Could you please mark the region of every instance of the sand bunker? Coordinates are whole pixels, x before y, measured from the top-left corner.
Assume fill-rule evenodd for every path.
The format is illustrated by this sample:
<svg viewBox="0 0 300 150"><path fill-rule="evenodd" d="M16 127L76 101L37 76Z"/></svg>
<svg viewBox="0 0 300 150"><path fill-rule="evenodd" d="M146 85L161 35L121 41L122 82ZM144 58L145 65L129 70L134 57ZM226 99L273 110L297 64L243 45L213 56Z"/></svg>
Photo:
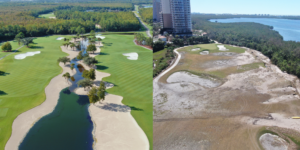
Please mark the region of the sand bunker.
<svg viewBox="0 0 300 150"><path fill-rule="evenodd" d="M99 38L104 39L106 37L102 36L100 35L102 34L98 34L97 33L96 38Z"/></svg>
<svg viewBox="0 0 300 150"><path fill-rule="evenodd" d="M203 51L199 53L202 55L208 55L209 53L209 51Z"/></svg>
<svg viewBox="0 0 300 150"><path fill-rule="evenodd" d="M122 55L127 56L128 56L127 59L132 60L138 60L138 54L135 52L131 52L133 53L125 53Z"/></svg>
<svg viewBox="0 0 300 150"><path fill-rule="evenodd" d="M38 51L34 51L36 52L29 52L22 54L15 55L15 59L24 59L28 56L34 56L35 54L39 54L42 52Z"/></svg>
<svg viewBox="0 0 300 150"><path fill-rule="evenodd" d="M201 49L199 48L195 48L195 49L190 50L192 51L197 51Z"/></svg>
<svg viewBox="0 0 300 150"><path fill-rule="evenodd" d="M217 80L212 78L210 79L203 78L199 76L190 73L188 72L183 71L179 72L176 72L172 74L172 75L168 77L167 82L170 83L179 83L177 82L184 83L192 83L197 84L204 87L209 88L216 87L220 85L222 83L213 80Z"/></svg>
<svg viewBox="0 0 300 150"><path fill-rule="evenodd" d="M223 45L217 45L217 47L218 47L220 51L228 51L230 49L225 49L227 48Z"/></svg>
<svg viewBox="0 0 300 150"><path fill-rule="evenodd" d="M65 38L66 37L60 37L56 38L56 40L61 40Z"/></svg>
<svg viewBox="0 0 300 150"><path fill-rule="evenodd" d="M267 134L263 134L259 139L259 140L261 144L265 150L286 150L288 149L288 145L285 140L276 135L273 135L269 133L265 133Z"/></svg>

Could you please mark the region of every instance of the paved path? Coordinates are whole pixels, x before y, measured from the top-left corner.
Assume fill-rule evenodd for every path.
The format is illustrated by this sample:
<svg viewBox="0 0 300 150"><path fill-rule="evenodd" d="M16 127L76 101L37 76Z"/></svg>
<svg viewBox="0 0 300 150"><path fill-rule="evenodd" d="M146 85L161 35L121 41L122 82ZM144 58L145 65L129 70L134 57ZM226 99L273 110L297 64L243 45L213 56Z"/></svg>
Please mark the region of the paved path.
<svg viewBox="0 0 300 150"><path fill-rule="evenodd" d="M147 31L146 32L148 36L148 37L152 37L151 32L150 34L150 30L141 19L138 15L134 12L135 15L142 24L146 29Z"/></svg>
<svg viewBox="0 0 300 150"><path fill-rule="evenodd" d="M0 60L1 60L7 56L8 56L16 52L25 45L22 45L22 46L18 48L10 53L0 58Z"/></svg>

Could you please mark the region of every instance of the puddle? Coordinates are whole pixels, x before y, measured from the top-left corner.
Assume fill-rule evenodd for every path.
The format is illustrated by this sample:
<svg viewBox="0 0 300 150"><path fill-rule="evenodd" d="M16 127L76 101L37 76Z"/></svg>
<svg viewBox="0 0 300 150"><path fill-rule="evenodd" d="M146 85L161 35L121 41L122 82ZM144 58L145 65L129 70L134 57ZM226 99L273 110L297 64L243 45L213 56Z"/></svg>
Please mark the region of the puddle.
<svg viewBox="0 0 300 150"><path fill-rule="evenodd" d="M259 139L259 141L264 149L265 150L288 150L288 146L287 142L283 139L276 135L271 134L269 133L265 133L267 134L263 134Z"/></svg>
<svg viewBox="0 0 300 150"><path fill-rule="evenodd" d="M35 54L39 54L42 52L38 51L34 51L36 52L29 52L22 54L15 55L15 57L13 58L18 59L24 59L28 56L34 56Z"/></svg>
<svg viewBox="0 0 300 150"><path fill-rule="evenodd" d="M138 53L134 52L130 53L125 53L122 55L127 56L128 56L127 59L132 60L138 60Z"/></svg>
<svg viewBox="0 0 300 150"><path fill-rule="evenodd" d="M215 79L211 77L204 78L185 71L180 71L182 72L176 72L169 76L167 80L168 83L179 83L188 85L189 83L193 83L197 85L199 85L206 88L211 88L216 87L222 84L221 83L221 82L216 79Z"/></svg>

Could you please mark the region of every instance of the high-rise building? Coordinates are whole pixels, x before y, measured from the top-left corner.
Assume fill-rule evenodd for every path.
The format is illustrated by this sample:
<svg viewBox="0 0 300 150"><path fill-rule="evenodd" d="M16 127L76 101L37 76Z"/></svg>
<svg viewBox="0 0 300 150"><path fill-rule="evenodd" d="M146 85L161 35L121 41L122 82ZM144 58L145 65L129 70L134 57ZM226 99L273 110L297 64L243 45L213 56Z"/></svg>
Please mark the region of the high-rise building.
<svg viewBox="0 0 300 150"><path fill-rule="evenodd" d="M159 22L160 20L160 16L161 8L160 1L162 0L153 0L153 19L155 22Z"/></svg>
<svg viewBox="0 0 300 150"><path fill-rule="evenodd" d="M170 31L169 29L172 29L172 33L176 35L185 36L192 36L192 30L191 15L190 0L161 0L161 14L160 12L161 18L161 23L163 30Z"/></svg>

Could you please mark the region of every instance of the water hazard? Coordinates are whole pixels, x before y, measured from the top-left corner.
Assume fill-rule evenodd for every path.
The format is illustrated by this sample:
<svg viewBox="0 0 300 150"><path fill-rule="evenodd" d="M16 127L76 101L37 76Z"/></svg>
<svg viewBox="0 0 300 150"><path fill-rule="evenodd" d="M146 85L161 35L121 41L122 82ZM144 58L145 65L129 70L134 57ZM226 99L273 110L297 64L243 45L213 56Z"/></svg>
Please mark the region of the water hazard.
<svg viewBox="0 0 300 150"><path fill-rule="evenodd" d="M60 97L56 106L53 112L43 117L37 122L33 126L28 133L22 142L19 147L20 150L81 150L92 150L93 140L92 129L93 131L93 123L90 116L88 111L89 101L88 97L75 94L72 91L77 88L76 82L83 79L82 74L79 70L76 58L70 62L75 64L76 73L71 80L64 82L69 82L70 87L63 89L60 93ZM87 42L83 42L82 49L85 52Z"/></svg>

